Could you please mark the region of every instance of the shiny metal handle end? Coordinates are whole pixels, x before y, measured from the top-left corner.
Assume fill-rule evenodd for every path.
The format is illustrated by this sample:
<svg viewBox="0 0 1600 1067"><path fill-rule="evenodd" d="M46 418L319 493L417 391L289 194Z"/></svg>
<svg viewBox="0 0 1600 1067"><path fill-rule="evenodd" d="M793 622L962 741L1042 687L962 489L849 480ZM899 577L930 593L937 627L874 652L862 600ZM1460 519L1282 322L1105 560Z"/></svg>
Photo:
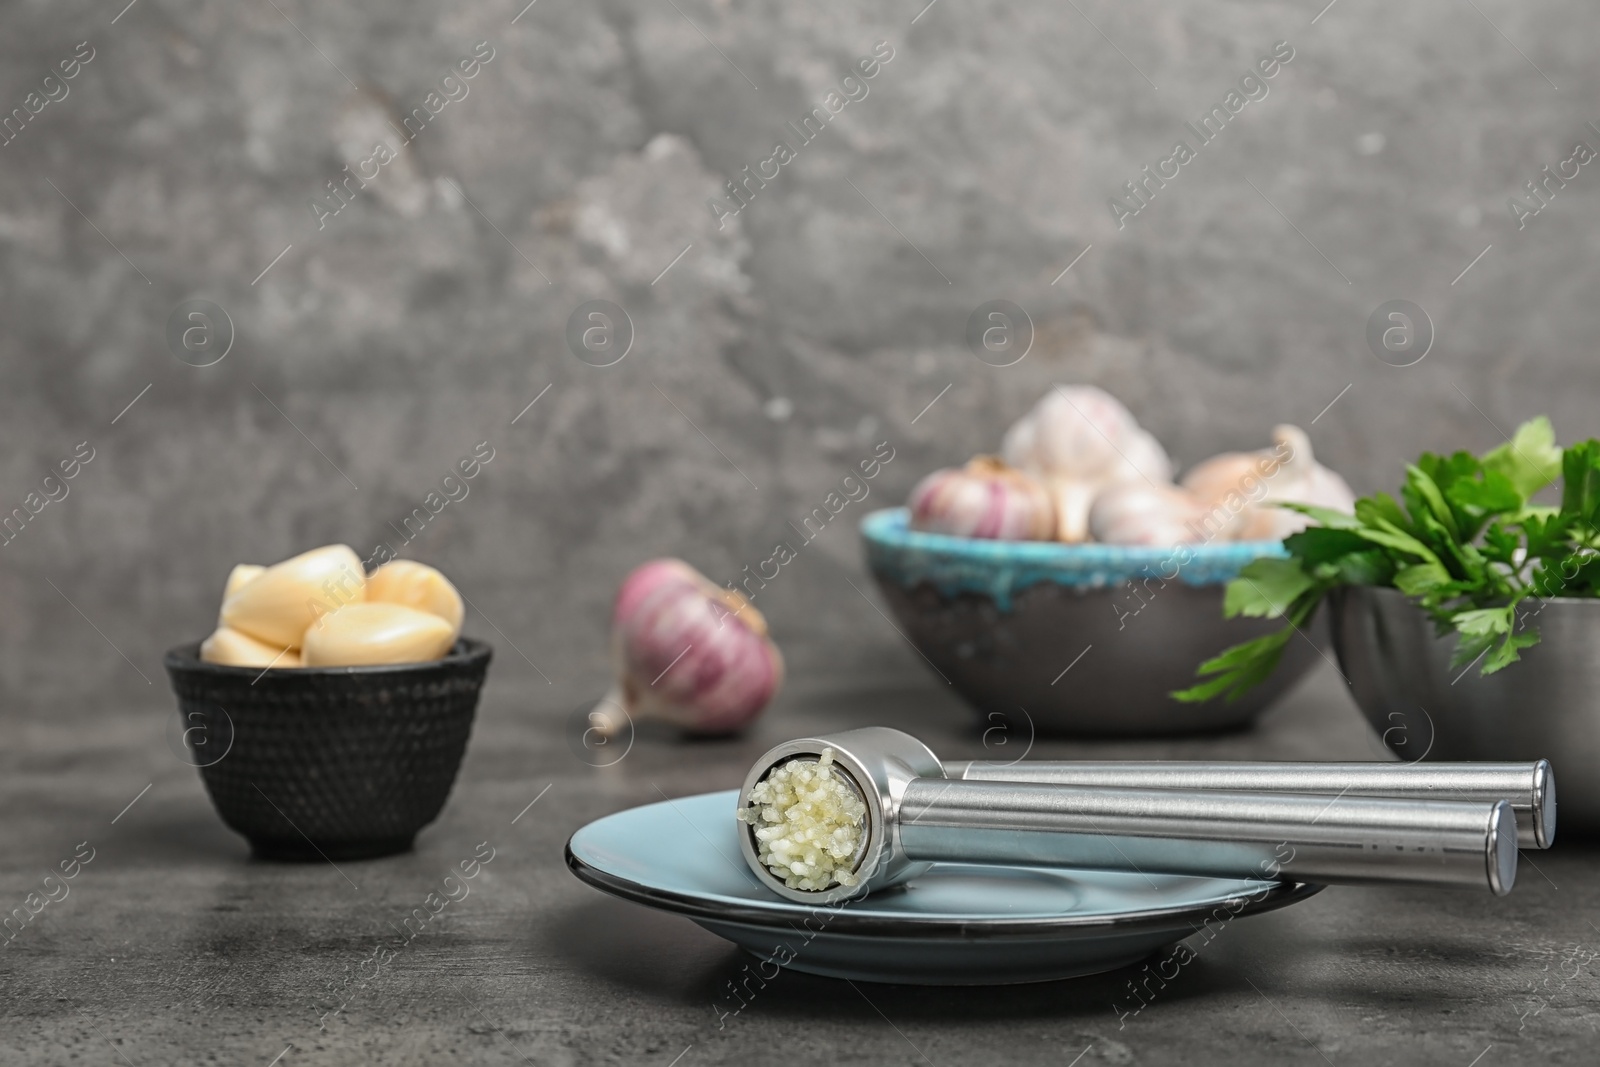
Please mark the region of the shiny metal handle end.
<svg viewBox="0 0 1600 1067"><path fill-rule="evenodd" d="M1518 849L1518 824L1512 805L1506 801L1500 801L1492 810L1488 820L1486 845L1485 849L1488 885L1494 896L1505 896L1512 890L1515 881L1519 856Z"/></svg>
<svg viewBox="0 0 1600 1067"><path fill-rule="evenodd" d="M1548 759L1540 759L1534 762L1533 774L1532 809L1530 814L1531 830L1537 847L1541 849L1549 848L1555 838L1557 808L1553 768Z"/></svg>

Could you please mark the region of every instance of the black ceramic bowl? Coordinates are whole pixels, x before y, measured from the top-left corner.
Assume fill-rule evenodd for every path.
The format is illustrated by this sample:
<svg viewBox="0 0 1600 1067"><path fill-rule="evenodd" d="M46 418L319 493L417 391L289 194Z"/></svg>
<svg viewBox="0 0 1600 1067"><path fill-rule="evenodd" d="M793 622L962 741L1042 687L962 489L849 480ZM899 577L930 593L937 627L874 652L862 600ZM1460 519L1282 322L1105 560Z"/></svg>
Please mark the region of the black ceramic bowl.
<svg viewBox="0 0 1600 1067"><path fill-rule="evenodd" d="M357 859L407 851L419 830L437 817L453 784L466 746L492 650L485 642L461 638L447 656L437 661L396 665L265 670L212 664L198 659L198 642L169 651L164 661L179 702L185 741L224 824L247 838L258 856L282 859Z"/></svg>

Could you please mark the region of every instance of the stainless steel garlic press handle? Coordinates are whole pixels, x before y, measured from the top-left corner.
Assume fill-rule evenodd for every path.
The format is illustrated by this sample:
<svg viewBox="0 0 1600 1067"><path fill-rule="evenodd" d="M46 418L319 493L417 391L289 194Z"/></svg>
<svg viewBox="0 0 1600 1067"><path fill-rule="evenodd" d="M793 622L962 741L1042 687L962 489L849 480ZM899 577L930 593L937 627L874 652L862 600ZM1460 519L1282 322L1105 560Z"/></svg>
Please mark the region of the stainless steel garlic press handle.
<svg viewBox="0 0 1600 1067"><path fill-rule="evenodd" d="M1156 790L1006 782L917 779L907 785L900 803L899 837L906 856L915 860L1003 863L1347 884L1399 883L1485 887L1502 896L1513 886L1518 861L1514 817L1508 802L1475 803L1164 789Z"/></svg>
<svg viewBox="0 0 1600 1067"><path fill-rule="evenodd" d="M1516 814L1519 847L1544 849L1554 840L1556 820L1555 780L1548 760L1520 763L1440 762L1429 763L1332 762L1057 761L1025 760L1006 764L990 762L944 762L946 776L959 779L1018 782L1026 781L1094 787L1265 792L1492 803L1497 800L1509 801Z"/></svg>

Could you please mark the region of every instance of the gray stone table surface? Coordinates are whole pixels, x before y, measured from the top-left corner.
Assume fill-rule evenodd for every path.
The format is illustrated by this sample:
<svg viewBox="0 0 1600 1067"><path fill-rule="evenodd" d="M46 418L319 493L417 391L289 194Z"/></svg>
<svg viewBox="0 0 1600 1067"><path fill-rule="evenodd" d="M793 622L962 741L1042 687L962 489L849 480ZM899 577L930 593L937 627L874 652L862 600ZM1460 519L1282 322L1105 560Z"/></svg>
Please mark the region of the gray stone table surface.
<svg viewBox="0 0 1600 1067"><path fill-rule="evenodd" d="M643 732L626 759L606 769L587 767L568 744L570 707L493 674L453 798L411 854L369 862L284 864L256 861L213 812L196 773L168 750L159 708L96 717L88 730L74 717L28 723L0 772L0 896L10 908L85 840L94 851L64 899L49 904L0 955L0 1063L11 1064L618 1064L763 1064L806 1060L854 1064L1282 1063L1496 1065L1594 1062L1600 988L1593 956L1600 943L1600 850L1570 841L1524 865L1512 896L1400 888L1332 888L1293 908L1227 925L1139 1014L1118 1017L1133 970L1045 985L980 989L885 987L783 973L734 1016L721 997L746 957L687 920L612 899L578 882L563 866L563 841L586 821L633 805L735 785L763 747L803 732L880 722L914 730L951 758L984 756L975 717L935 682L882 690L788 691L743 740L696 743ZM1246 734L1164 742L1039 742L1038 757L1377 758L1377 744L1326 667ZM495 852L460 899L374 977L360 964L483 841Z"/></svg>

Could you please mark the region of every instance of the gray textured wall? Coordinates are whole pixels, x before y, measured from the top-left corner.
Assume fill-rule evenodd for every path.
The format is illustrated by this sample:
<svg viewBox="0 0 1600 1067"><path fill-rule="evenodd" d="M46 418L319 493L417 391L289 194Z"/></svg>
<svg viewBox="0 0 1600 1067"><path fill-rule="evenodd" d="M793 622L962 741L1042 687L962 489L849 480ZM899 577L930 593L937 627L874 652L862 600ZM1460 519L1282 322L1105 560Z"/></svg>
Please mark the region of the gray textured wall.
<svg viewBox="0 0 1600 1067"><path fill-rule="evenodd" d="M343 539L367 553L480 440L496 458L406 551L454 575L478 610L467 625L501 647L495 685L529 687L530 708L571 704L603 686L605 609L616 580L637 560L671 552L724 581L758 560L880 440L897 449L867 504L898 502L919 474L986 448L1053 381L1096 381L1124 398L1182 462L1263 442L1275 421L1311 424L1318 454L1370 491L1421 447L1489 446L1518 419L1547 410L1564 438L1597 433L1599 307L1584 271L1600 216L1600 173L1587 166L1519 231L1506 199L1583 139L1598 146L1593 9L1580 4L1339 1L1287 3L923 0L861 4L723 0L449 3L139 2L60 5L35 1L5 6L0 108L30 107L45 74L87 40L94 56L0 151L0 512L15 507L83 440L96 458L0 552L0 679L8 715L38 720L76 708L58 696L116 693L131 708L167 706L160 651L206 632L228 567ZM921 681L921 666L847 580L863 587L854 506L758 599L805 685ZM1295 58L1121 230L1107 202L1281 40ZM319 221L310 202L360 160L482 40L494 56L345 209ZM1038 334L1027 359L1003 369L976 360L962 338L972 308L996 297L1027 308ZM1397 297L1425 307L1438 336L1424 361L1402 369L1378 361L1363 338L1369 314ZM602 369L579 361L563 339L569 314L591 298L625 306L637 336L624 361ZM222 363L196 369L168 351L168 315L193 296L225 307L237 337ZM895 55L810 145L786 131L882 40ZM706 204L740 168L765 161L782 138L798 155L724 227Z"/></svg>

